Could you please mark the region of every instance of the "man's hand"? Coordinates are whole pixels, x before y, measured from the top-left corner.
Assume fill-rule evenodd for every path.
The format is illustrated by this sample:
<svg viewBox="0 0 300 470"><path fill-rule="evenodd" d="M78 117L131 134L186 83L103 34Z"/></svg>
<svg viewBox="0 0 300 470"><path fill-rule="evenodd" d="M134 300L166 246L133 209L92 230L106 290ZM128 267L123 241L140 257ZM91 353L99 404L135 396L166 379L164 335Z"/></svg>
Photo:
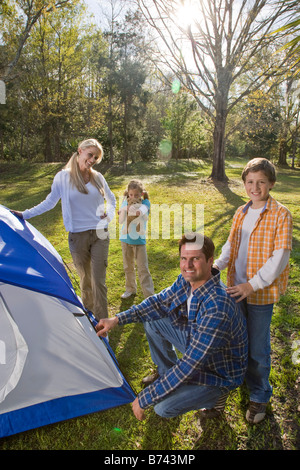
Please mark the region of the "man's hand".
<svg viewBox="0 0 300 470"><path fill-rule="evenodd" d="M138 397L136 397L132 404L132 409L134 414L136 418L140 421L144 420L146 416L144 411L140 406L138 401Z"/></svg>
<svg viewBox="0 0 300 470"><path fill-rule="evenodd" d="M231 297L240 297L235 302L239 302L254 292L253 288L249 282L245 283L243 283L235 286L229 287L225 290L229 293Z"/></svg>
<svg viewBox="0 0 300 470"><path fill-rule="evenodd" d="M100 320L96 326L97 335L100 336L106 336L107 332L113 328L118 324L118 317L116 316L112 318L110 318L100 319Z"/></svg>

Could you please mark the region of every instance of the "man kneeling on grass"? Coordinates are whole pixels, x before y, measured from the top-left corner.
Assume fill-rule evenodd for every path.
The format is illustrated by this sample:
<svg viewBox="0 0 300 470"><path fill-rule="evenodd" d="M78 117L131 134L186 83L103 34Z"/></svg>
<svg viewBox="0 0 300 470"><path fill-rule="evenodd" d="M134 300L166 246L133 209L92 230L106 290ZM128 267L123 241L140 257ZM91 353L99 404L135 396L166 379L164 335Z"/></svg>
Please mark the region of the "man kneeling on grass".
<svg viewBox="0 0 300 470"><path fill-rule="evenodd" d="M101 319L96 327L99 336L104 335L114 326L134 322L143 322L153 362L157 365L157 374L147 377L145 383L149 385L140 392L132 404L133 412L138 420L143 420L145 416L144 410L153 404L156 413L163 417L174 417L192 410L215 410L229 391L238 387L243 381L247 365L247 336L245 320L236 303L226 292L225 286L220 282L220 273L213 268L214 244L208 237L193 233L183 236L179 243L180 265L181 273L174 284L157 294L147 298L142 303L116 315L112 318ZM182 358L177 357L174 347L182 353Z"/></svg>

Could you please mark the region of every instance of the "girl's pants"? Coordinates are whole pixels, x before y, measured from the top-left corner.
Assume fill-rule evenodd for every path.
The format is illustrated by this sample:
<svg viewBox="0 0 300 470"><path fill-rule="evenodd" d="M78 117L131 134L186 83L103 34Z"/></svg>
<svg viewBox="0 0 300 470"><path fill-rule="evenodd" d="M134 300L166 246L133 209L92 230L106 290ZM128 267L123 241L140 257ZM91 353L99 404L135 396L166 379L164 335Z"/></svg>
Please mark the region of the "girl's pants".
<svg viewBox="0 0 300 470"><path fill-rule="evenodd" d="M73 260L76 269L80 279L81 296L84 306L93 313L97 320L108 317L106 277L106 270L108 263L109 240L108 231L102 230L101 236L99 236L99 230L89 230L84 232L74 233L69 232L69 247Z"/></svg>
<svg viewBox="0 0 300 470"><path fill-rule="evenodd" d="M263 403L268 403L272 394L272 387L269 380L271 365L271 351L270 328L273 310L273 304L261 305L248 304L246 299L239 303L247 321L249 347L248 367L245 379L247 385L250 393L250 400L254 402Z"/></svg>
<svg viewBox="0 0 300 470"><path fill-rule="evenodd" d="M163 374L176 363L177 359L175 348L182 353L186 351L187 336L187 332L174 326L171 322L169 318L162 318L158 320L144 323L144 327L148 341L152 359L157 366L159 375ZM179 386L173 391L168 394L164 399L154 406L155 412L162 417L171 418L185 413L192 410L198 410L203 408L210 409L214 407L219 397L229 391L225 388L220 388L215 386L192 384L185 383Z"/></svg>
<svg viewBox="0 0 300 470"><path fill-rule="evenodd" d="M136 293L137 289L136 277L135 268L135 261L136 261L138 276L144 297L146 298L154 294L154 287L153 282L148 266L148 260L147 256L146 245L132 245L121 241L122 250L123 258L123 263L125 275L125 289L129 292Z"/></svg>

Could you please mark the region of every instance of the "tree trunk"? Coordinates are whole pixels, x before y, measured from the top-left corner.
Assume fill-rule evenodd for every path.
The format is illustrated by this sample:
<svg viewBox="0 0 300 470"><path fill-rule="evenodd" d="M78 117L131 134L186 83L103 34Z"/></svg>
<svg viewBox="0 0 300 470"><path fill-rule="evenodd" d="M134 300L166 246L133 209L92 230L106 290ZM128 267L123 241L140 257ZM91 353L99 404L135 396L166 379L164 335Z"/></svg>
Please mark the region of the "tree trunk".
<svg viewBox="0 0 300 470"><path fill-rule="evenodd" d="M279 137L279 148L278 165L282 166L286 166L287 164L287 156L288 146L287 141L288 129L288 125L287 121L285 121Z"/></svg>
<svg viewBox="0 0 300 470"><path fill-rule="evenodd" d="M4 145L3 134L0 126L0 159L4 158Z"/></svg>
<svg viewBox="0 0 300 470"><path fill-rule="evenodd" d="M213 136L213 164L211 173L210 178L215 179L219 181L224 182L228 181L225 171L225 147L226 137L225 132L227 113L223 106L221 105L218 112L217 111Z"/></svg>
<svg viewBox="0 0 300 470"><path fill-rule="evenodd" d="M298 141L298 133L299 125L298 127L299 119L300 108L300 104L299 102L297 114L296 116L295 131L293 135L292 142L292 167L294 170L295 166L295 160L297 151Z"/></svg>
<svg viewBox="0 0 300 470"><path fill-rule="evenodd" d="M110 86L109 97L109 102L108 121L108 129L109 149L109 162L110 166L112 166L114 162L113 142L113 131L112 112L112 95L111 88Z"/></svg>
<svg viewBox="0 0 300 470"><path fill-rule="evenodd" d="M287 164L287 144L286 139L282 138L280 139L279 148L279 152L278 165L282 166L286 166Z"/></svg>
<svg viewBox="0 0 300 470"><path fill-rule="evenodd" d="M51 126L47 121L44 126L43 132L44 134L44 162L49 163L49 162L53 162L53 155L51 142L51 138L52 132Z"/></svg>
<svg viewBox="0 0 300 470"><path fill-rule="evenodd" d="M125 99L124 108L123 127L123 137L124 141L123 152L123 171L126 172L128 159L128 149L127 130L127 106L126 101Z"/></svg>

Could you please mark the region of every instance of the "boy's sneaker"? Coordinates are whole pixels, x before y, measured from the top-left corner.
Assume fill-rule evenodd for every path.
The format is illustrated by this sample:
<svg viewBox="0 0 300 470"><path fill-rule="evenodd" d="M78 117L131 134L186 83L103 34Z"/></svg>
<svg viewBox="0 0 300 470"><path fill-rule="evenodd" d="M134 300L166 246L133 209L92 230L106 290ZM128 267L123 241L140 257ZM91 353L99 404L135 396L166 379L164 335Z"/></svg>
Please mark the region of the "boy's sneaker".
<svg viewBox="0 0 300 470"><path fill-rule="evenodd" d="M125 291L121 296L122 299L126 299L130 297L131 296L135 295L135 292L133 292Z"/></svg>
<svg viewBox="0 0 300 470"><path fill-rule="evenodd" d="M266 412L267 403L258 403L250 401L250 404L248 409L246 413L246 419L249 423L253 424L257 424L263 420L265 418Z"/></svg>

